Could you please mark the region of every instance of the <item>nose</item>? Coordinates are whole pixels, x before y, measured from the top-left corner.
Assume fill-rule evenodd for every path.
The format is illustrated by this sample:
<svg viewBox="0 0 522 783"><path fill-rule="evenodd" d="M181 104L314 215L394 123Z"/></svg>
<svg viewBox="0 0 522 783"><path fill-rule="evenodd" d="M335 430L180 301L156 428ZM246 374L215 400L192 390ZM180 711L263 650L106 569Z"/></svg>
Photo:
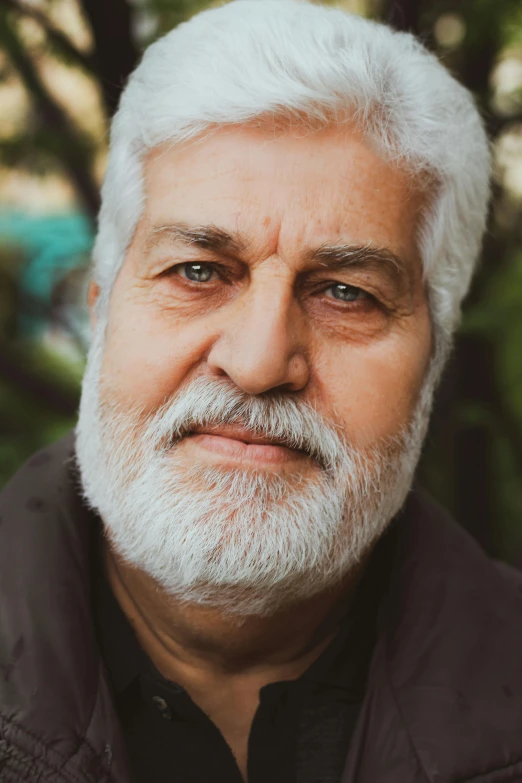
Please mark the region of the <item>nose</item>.
<svg viewBox="0 0 522 783"><path fill-rule="evenodd" d="M261 394L274 389L296 392L304 388L309 380L309 366L303 343L306 327L300 307L293 297L291 288L274 279L270 284L243 295L240 301L235 304L219 337L213 345L207 357L207 365L214 375L229 377L240 389L249 394Z"/></svg>

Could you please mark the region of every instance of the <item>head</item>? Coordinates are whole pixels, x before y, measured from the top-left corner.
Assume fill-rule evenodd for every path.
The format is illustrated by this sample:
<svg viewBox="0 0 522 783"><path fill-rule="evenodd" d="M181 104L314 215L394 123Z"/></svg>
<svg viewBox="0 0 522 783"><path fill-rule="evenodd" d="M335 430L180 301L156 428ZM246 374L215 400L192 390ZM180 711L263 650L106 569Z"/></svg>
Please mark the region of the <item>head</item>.
<svg viewBox="0 0 522 783"><path fill-rule="evenodd" d="M76 450L87 500L101 513L114 548L129 562L149 572L167 592L182 600L211 604L237 614L263 614L327 589L344 577L370 549L402 505L410 488L428 422L431 403L479 250L487 207L489 160L487 141L471 98L413 38L337 10L289 1L240 0L200 15L151 46L129 82L113 124L91 289L94 334L84 381Z"/></svg>

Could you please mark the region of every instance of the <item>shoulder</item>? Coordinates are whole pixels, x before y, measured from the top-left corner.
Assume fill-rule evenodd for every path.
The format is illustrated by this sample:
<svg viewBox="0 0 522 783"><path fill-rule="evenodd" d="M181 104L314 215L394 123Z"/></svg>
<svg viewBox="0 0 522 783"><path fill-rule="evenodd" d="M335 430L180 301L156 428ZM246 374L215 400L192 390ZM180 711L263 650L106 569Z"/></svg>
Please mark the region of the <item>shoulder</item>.
<svg viewBox="0 0 522 783"><path fill-rule="evenodd" d="M481 769L490 771L522 763L522 576L517 570L495 562L480 547L442 508L424 494L413 492L398 526L393 582L387 601L386 654L389 685L418 755L427 770L440 769L450 776L458 770L459 779L468 780Z"/></svg>
<svg viewBox="0 0 522 783"><path fill-rule="evenodd" d="M424 493L414 491L409 500L397 530L393 584L389 603L392 614L393 638L415 639L418 651L428 644L431 651L427 661L443 653L449 657L447 665L456 666L463 658L463 652L473 645L477 648L473 662L490 668L509 666L503 671L516 670L522 688L522 665L514 666L514 650L522 657L522 574L516 569L492 559L466 531L450 517L448 513ZM462 676L478 676L478 669L463 667Z"/></svg>
<svg viewBox="0 0 522 783"><path fill-rule="evenodd" d="M31 573L31 569L44 561L50 569L54 555L64 551L64 543L73 536L82 539L83 525L79 524L82 511L81 488L75 467L74 435L71 431L64 438L34 454L14 475L0 493L1 542L0 559L4 573L9 573L11 578L5 580L0 577L0 589L12 589L15 568Z"/></svg>
<svg viewBox="0 0 522 783"><path fill-rule="evenodd" d="M48 502L57 496L57 491L64 480L69 481L68 471L74 466L74 434L72 431L60 440L40 450L31 456L18 470L7 483L0 493L0 506L7 512L14 508L18 509L22 503L26 508L41 506L45 498Z"/></svg>
<svg viewBox="0 0 522 783"><path fill-rule="evenodd" d="M81 486L75 466L74 435L71 431L66 437L34 454L18 471L0 493L0 595L6 599L9 606L19 606L22 600L29 600L40 580L44 580L50 589L59 583L58 575L63 572L74 557L79 563L80 554L89 549L89 522L88 513L81 496Z"/></svg>
<svg viewBox="0 0 522 783"><path fill-rule="evenodd" d="M90 549L93 517L82 502L74 461L74 438L72 432L62 440L36 453L13 477L0 495L0 657L0 768L14 780L80 780L77 770L93 756L103 756L103 747L93 751L87 738L102 725L100 694L100 661L92 624L90 596ZM106 774L99 773L95 780L107 780Z"/></svg>
<svg viewBox="0 0 522 783"><path fill-rule="evenodd" d="M510 595L522 597L522 572L507 564L492 559L460 524L455 521L448 512L426 493L421 490L412 492L405 508L398 544L402 556L405 560L404 567L411 569L411 576L419 579L426 588L443 584L461 597L488 599L482 608L487 608L490 603Z"/></svg>

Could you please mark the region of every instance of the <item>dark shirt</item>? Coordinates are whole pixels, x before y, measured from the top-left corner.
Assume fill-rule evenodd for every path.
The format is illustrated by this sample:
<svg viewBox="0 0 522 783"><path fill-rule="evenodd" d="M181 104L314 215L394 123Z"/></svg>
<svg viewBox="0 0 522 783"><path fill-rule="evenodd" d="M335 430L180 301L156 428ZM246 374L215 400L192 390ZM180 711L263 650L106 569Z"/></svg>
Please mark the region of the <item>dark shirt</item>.
<svg viewBox="0 0 522 783"><path fill-rule="evenodd" d="M376 636L376 622L380 602L389 573L389 532L376 546L349 610L341 619L338 633L318 659L296 680L272 683L260 689L260 702L252 724L248 744L248 782L256 783L339 783L350 742L362 701ZM181 686L164 678L141 648L107 581L100 556L99 536L96 547L97 553L94 559L93 610L98 639L113 691L114 701L126 742L135 783L242 783L242 777L232 752L218 729Z"/></svg>

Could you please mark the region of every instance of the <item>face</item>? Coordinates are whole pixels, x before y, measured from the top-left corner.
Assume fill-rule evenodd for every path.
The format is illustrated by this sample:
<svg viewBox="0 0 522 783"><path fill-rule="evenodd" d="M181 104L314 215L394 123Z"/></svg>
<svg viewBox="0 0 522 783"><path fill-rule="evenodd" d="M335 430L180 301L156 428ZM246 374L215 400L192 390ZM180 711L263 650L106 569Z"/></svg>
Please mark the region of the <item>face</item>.
<svg viewBox="0 0 522 783"><path fill-rule="evenodd" d="M152 411L190 380L200 374L226 378L249 395L283 391L311 402L323 415L341 425L354 444L367 445L407 424L425 373L431 349L430 323L416 246L418 194L412 187L411 178L381 160L359 137L333 128L313 135L284 135L274 140L259 130L220 130L204 142L180 148L161 148L149 156L146 167L146 209L112 293L104 367L108 393ZM223 460L187 441L187 459ZM344 253L344 247L369 249L360 260ZM388 260L371 251L386 250Z"/></svg>
<svg viewBox="0 0 522 783"><path fill-rule="evenodd" d="M162 447L163 495L174 492L173 477L183 475L189 495L203 481L203 494L212 502L205 512L208 525L213 514L221 513L219 533L213 547L220 548L241 496L244 516L249 497L270 490L262 501L282 513L288 488L310 508L321 488L325 500L316 515L327 515L328 493L324 475L341 464L323 442L330 433L341 450L348 448L363 485L369 474L384 475L392 454L397 464L389 505L379 509L362 495L358 500L378 518L364 540L367 547L400 504L410 482L422 435L407 445L431 353L431 327L415 239L422 196L409 175L382 160L355 131L337 126L309 134L292 130L275 136L260 128L221 128L208 138L181 146L157 148L147 158L145 168L146 206L111 295L104 347L98 351L99 411L110 411L105 425L113 434L112 450L125 430L128 446L117 467L144 459L138 445L148 442L153 452ZM93 428L94 410L80 415L79 456L83 473L88 473L88 447L82 462L82 434ZM348 480L343 475L335 505L338 532L351 513L341 486ZM249 535L259 535L257 558L268 535L251 517ZM289 432L273 410L283 400L283 417L298 412ZM105 518L118 515L117 505L94 500ZM127 474L127 487L145 479L136 467ZM169 581L164 569L154 569L152 557L147 566L164 585ZM231 480L244 483L233 503L228 494ZM313 431L314 417L322 430L301 439L298 431ZM126 556L143 564L134 549L127 547ZM168 406L173 400L178 405L174 416ZM229 415L242 404L242 415ZM409 455L407 471L401 457ZM184 399L188 409L179 414ZM242 547L233 556L241 560Z"/></svg>

